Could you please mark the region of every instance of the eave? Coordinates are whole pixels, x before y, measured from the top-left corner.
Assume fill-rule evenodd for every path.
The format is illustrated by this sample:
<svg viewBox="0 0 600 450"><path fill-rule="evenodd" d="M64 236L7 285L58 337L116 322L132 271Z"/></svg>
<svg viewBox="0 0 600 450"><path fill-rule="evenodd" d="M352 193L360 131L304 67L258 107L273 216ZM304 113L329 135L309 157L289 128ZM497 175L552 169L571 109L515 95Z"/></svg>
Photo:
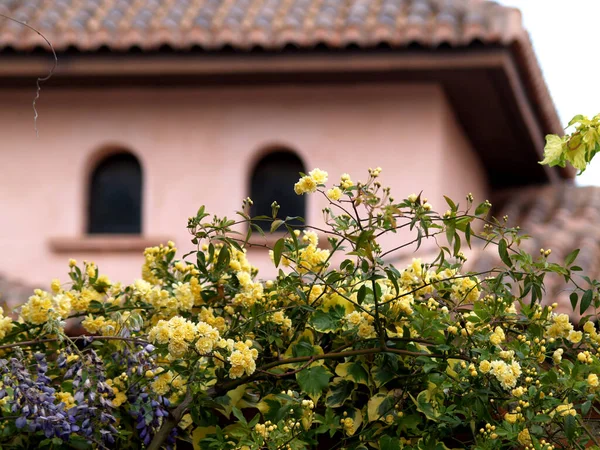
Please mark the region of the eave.
<svg viewBox="0 0 600 450"><path fill-rule="evenodd" d="M495 190L527 185L542 184L572 178L573 172L566 169L550 168L537 164L542 158L545 134L563 132L557 119L544 117L530 92L517 49L501 46L487 47L457 49L371 50L263 52L249 53L226 52L189 54L160 52L149 54L115 53L93 54L75 53L59 55L59 67L44 89L126 87L150 88L204 86L231 86L299 84L336 84L425 82L438 83L443 87L461 125L476 150L487 173L491 188ZM35 85L35 77L46 75L52 63L47 56L15 54L0 56L0 89Z"/></svg>

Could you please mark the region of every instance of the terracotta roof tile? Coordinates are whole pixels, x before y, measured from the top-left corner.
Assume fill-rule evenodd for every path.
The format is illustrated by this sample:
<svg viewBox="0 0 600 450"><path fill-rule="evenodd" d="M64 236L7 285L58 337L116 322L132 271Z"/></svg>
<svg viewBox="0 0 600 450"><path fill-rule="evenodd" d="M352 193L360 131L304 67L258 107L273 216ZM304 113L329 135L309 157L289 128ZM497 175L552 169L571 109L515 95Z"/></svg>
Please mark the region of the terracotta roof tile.
<svg viewBox="0 0 600 450"><path fill-rule="evenodd" d="M226 47L242 51L255 49L278 50L289 46L306 49L321 45L334 49L350 47L371 48L381 45L403 49L414 43L431 49L444 45L459 48L478 42L488 45L500 45L511 49L517 60L533 104L546 132L561 133L562 128L528 36L523 26L519 10L484 0L1 0L0 13L24 22L44 33L58 52L72 48L85 52L92 52L102 47L123 52L135 47L147 51L158 50L165 46L177 51L199 48L209 51L217 51ZM0 18L0 50L10 48L20 52L46 47L40 36L15 22Z"/></svg>
<svg viewBox="0 0 600 450"><path fill-rule="evenodd" d="M13 308L25 302L33 293L33 288L24 284L8 278L0 274L0 304L4 309L5 314L11 312Z"/></svg>
<svg viewBox="0 0 600 450"><path fill-rule="evenodd" d="M255 48L278 49L290 45L301 47L312 47L320 43L336 49L351 44L367 47L383 43L393 46L405 46L412 43L435 47L445 43L454 46L465 46L477 40L487 43L510 44L524 32L518 10L482 0L4 0L0 6L0 13L25 22L43 33L58 51L73 47L83 51L92 51L102 46L117 50L126 50L134 46L150 51L167 45L179 51L197 46L211 51L227 46L243 50ZM2 20L0 24L0 48L8 47L25 51L45 45L39 36L13 22Z"/></svg>

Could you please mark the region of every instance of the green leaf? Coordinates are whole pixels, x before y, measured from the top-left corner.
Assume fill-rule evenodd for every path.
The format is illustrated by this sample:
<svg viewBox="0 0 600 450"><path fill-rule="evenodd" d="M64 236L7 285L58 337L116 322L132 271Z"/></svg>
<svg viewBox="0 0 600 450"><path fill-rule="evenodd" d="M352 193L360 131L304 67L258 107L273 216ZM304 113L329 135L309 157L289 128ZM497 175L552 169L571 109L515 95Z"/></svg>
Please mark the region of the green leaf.
<svg viewBox="0 0 600 450"><path fill-rule="evenodd" d="M380 450L401 450L400 443L400 441L396 438L389 436L385 435L380 438L379 445Z"/></svg>
<svg viewBox="0 0 600 450"><path fill-rule="evenodd" d="M363 284L359 289L357 296L357 301L360 306L364 301L367 293L367 289L365 285Z"/></svg>
<svg viewBox="0 0 600 450"><path fill-rule="evenodd" d="M583 115L579 114L577 115L576 115L569 121L568 126L569 127L585 119L585 118Z"/></svg>
<svg viewBox="0 0 600 450"><path fill-rule="evenodd" d="M227 246L223 246L219 252L219 253L216 266L219 270L222 270L228 267L230 260L230 256L229 249Z"/></svg>
<svg viewBox="0 0 600 450"><path fill-rule="evenodd" d="M468 223L465 229L465 239L469 248L471 248L471 236L472 232L471 228L470 223Z"/></svg>
<svg viewBox="0 0 600 450"><path fill-rule="evenodd" d="M341 319L338 314L336 314L336 308L332 308L327 312L320 310L315 311L310 319L309 324L317 331L323 333L328 333L339 329L339 324Z"/></svg>
<svg viewBox="0 0 600 450"><path fill-rule="evenodd" d="M591 408L592 404L591 400L587 400L589 401L584 402L581 407L581 412L583 416L587 415Z"/></svg>
<svg viewBox="0 0 600 450"><path fill-rule="evenodd" d="M390 381L396 378L397 374L396 371L387 364L380 366L376 365L371 369L371 373L376 386L380 387L384 385Z"/></svg>
<svg viewBox="0 0 600 450"><path fill-rule="evenodd" d="M445 196L444 197L444 198L451 209L452 211L456 211L457 209L457 207L455 203L449 197Z"/></svg>
<svg viewBox="0 0 600 450"><path fill-rule="evenodd" d="M577 423L575 417L574 417L570 415L566 415L564 421L565 432L568 439L571 440L575 437L575 433L577 428Z"/></svg>
<svg viewBox="0 0 600 450"><path fill-rule="evenodd" d="M591 304L593 299L593 292L590 288L589 290L586 290L581 299L580 308L580 314L584 314Z"/></svg>
<svg viewBox="0 0 600 450"><path fill-rule="evenodd" d="M490 208L490 203L487 201L485 201L477 206L475 211L475 215L479 216L480 215L484 215L488 213Z"/></svg>
<svg viewBox="0 0 600 450"><path fill-rule="evenodd" d="M269 420L276 423L285 418L288 414L289 410L293 408L293 403L282 403L281 400L271 394L263 399L258 405L258 408L264 416L265 420Z"/></svg>
<svg viewBox="0 0 600 450"><path fill-rule="evenodd" d="M452 245L456 231L455 223L454 220L451 220L446 223L446 237L448 241L449 245Z"/></svg>
<svg viewBox="0 0 600 450"><path fill-rule="evenodd" d="M565 259L565 265L568 266L569 266L574 262L578 255L580 251L580 249L574 249Z"/></svg>
<svg viewBox="0 0 600 450"><path fill-rule="evenodd" d="M498 247L499 255L501 259L507 266L512 267L512 262L508 254L508 252L507 247L508 249L507 243L505 239L501 239L499 242Z"/></svg>
<svg viewBox="0 0 600 450"><path fill-rule="evenodd" d="M329 407L335 408L342 406L345 402L352 394L356 385L351 381L346 380L342 378L337 377L332 384L327 394L325 403Z"/></svg>
<svg viewBox="0 0 600 450"><path fill-rule="evenodd" d="M284 238L279 238L281 239L277 240L274 246L273 251L273 258L275 267L278 267L281 260L282 252L284 248L285 240Z"/></svg>
<svg viewBox="0 0 600 450"><path fill-rule="evenodd" d="M238 408L234 407L233 406L232 411L233 415L237 418L238 421L244 424L247 424L247 422L243 414Z"/></svg>
<svg viewBox="0 0 600 450"><path fill-rule="evenodd" d="M284 221L280 219L278 219L273 221L270 228L270 232L273 233L284 223Z"/></svg>
<svg viewBox="0 0 600 450"><path fill-rule="evenodd" d="M328 387L329 381L332 375L325 367L318 365L304 369L296 374L296 378L301 389L310 396L313 400L318 399L322 392L324 390Z"/></svg>
<svg viewBox="0 0 600 450"><path fill-rule="evenodd" d="M570 301L573 311L575 311L578 300L578 295L576 292L572 292L569 297Z"/></svg>
<svg viewBox="0 0 600 450"><path fill-rule="evenodd" d="M397 295L400 291L399 286L397 279L398 277L396 273L390 268L385 268L385 273L387 274L388 278L394 287L396 293Z"/></svg>

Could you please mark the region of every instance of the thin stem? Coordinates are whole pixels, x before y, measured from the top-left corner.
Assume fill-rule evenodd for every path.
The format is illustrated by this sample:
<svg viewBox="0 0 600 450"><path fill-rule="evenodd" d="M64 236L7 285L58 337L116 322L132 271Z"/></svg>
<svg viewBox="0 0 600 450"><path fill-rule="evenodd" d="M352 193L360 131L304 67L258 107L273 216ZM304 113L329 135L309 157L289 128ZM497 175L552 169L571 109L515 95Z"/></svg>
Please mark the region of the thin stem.
<svg viewBox="0 0 600 450"><path fill-rule="evenodd" d="M589 437L594 442L595 446L600 447L600 443L596 436L594 436L584 422L581 417L577 416L576 417L576 418L579 424L584 430Z"/></svg>
<svg viewBox="0 0 600 450"><path fill-rule="evenodd" d="M58 65L58 59L54 48L50 41L39 31L35 28L23 22L8 16L0 13L0 17L5 18L21 25L33 31L39 35L48 45L53 55L54 63L52 67L48 73L45 77L37 77L36 82L36 94L33 100L32 105L34 113L34 129L36 133L36 137L39 137L39 134L37 126L38 112L36 106L37 100L39 99L41 90L41 83L42 83L50 79L53 75Z"/></svg>

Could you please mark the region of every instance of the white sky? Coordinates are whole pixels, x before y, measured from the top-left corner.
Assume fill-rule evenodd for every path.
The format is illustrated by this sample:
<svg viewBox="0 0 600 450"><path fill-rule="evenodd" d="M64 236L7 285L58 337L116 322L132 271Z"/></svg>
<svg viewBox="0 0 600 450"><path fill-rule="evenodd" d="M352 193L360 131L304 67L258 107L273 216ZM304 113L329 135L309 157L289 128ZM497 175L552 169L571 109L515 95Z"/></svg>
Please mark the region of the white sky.
<svg viewBox="0 0 600 450"><path fill-rule="evenodd" d="M498 0L499 3L520 8L523 14L524 23L530 34L545 77L564 126L576 113L591 116L600 113L600 53L598 45L600 44L600 0ZM600 185L600 154L583 175L578 178L578 183L582 185Z"/></svg>

